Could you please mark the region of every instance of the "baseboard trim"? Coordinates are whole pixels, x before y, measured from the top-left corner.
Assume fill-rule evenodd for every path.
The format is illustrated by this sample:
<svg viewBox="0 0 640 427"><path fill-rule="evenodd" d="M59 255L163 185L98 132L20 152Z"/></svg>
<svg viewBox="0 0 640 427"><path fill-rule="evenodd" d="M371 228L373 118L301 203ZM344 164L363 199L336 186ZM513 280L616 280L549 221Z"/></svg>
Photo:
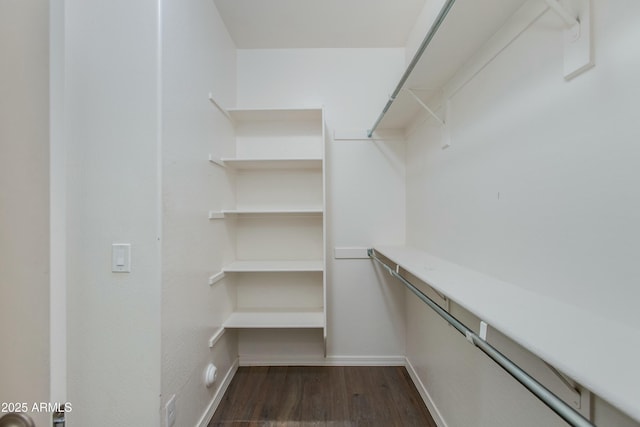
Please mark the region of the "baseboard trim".
<svg viewBox="0 0 640 427"><path fill-rule="evenodd" d="M198 423L196 427L206 427L210 421L219 405L237 370L239 366L239 361L240 360L236 359L227 372L222 382L205 412Z"/></svg>
<svg viewBox="0 0 640 427"><path fill-rule="evenodd" d="M448 427L448 426L424 384L417 373L417 372L409 360L405 357L405 366L418 391L432 416L438 427Z"/></svg>
<svg viewBox="0 0 640 427"><path fill-rule="evenodd" d="M267 357L239 356L239 366L405 366L406 360L405 356L329 356L325 358L316 356L302 357L291 357L281 356Z"/></svg>
<svg viewBox="0 0 640 427"><path fill-rule="evenodd" d="M403 356L329 356L325 359L328 366L404 366L406 362L406 358Z"/></svg>

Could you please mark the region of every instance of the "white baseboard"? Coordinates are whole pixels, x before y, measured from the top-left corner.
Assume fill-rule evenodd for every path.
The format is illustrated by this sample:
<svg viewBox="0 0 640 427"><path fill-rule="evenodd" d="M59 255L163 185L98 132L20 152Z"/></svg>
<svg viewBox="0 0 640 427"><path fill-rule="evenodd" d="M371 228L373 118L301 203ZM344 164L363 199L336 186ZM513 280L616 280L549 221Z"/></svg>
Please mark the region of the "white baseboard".
<svg viewBox="0 0 640 427"><path fill-rule="evenodd" d="M261 356L257 357L249 356L240 356L239 361L239 366L404 366L407 359L403 356L329 356L325 358L320 356L301 356L293 357L281 356L267 357Z"/></svg>
<svg viewBox="0 0 640 427"><path fill-rule="evenodd" d="M329 356L325 359L327 366L404 366L406 361L405 356Z"/></svg>
<svg viewBox="0 0 640 427"><path fill-rule="evenodd" d="M222 382L205 412L198 423L196 427L206 427L213 416L221 401L239 366L239 362L237 358L229 369Z"/></svg>
<svg viewBox="0 0 640 427"><path fill-rule="evenodd" d="M437 408L434 402L427 389L421 380L413 366L409 360L405 357L405 366L409 374L420 394L435 422L438 427L448 427L442 415Z"/></svg>

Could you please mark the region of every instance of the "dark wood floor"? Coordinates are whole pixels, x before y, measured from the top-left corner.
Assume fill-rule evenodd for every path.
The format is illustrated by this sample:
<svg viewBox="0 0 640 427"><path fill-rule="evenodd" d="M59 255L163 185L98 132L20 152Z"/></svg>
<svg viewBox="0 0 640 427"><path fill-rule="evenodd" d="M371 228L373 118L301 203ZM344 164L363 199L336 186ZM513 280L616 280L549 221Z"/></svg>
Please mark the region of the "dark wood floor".
<svg viewBox="0 0 640 427"><path fill-rule="evenodd" d="M238 370L211 421L208 427L309 427L313 426L342 427L411 427L437 427L404 367L243 367Z"/></svg>

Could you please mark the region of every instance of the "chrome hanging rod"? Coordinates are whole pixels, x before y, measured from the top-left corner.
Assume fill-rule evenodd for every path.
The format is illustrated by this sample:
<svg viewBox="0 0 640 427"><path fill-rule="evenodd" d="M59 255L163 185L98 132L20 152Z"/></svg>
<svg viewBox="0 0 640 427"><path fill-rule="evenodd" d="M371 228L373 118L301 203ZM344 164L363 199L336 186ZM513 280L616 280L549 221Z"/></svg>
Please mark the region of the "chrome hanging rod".
<svg viewBox="0 0 640 427"><path fill-rule="evenodd" d="M574 427L596 427L592 423L554 394L496 349L461 322L441 307L396 271L383 262L376 254L374 249L368 249L368 256L378 263L394 277L402 283L414 294L463 335L471 343L476 346L499 365L546 405L569 424Z"/></svg>
<svg viewBox="0 0 640 427"><path fill-rule="evenodd" d="M371 138L377 127L395 100L423 54L444 21L447 15L454 4L456 0L447 0L445 4L440 11L429 31L423 40L401 78L394 91L390 96L385 106L371 129L367 131L368 138Z"/></svg>

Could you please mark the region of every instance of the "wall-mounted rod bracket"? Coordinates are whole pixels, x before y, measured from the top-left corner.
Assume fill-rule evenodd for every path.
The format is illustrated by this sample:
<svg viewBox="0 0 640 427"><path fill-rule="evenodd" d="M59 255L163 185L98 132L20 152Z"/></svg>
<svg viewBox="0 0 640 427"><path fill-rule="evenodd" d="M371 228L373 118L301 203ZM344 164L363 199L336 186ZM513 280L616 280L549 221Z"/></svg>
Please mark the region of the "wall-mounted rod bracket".
<svg viewBox="0 0 640 427"><path fill-rule="evenodd" d="M565 27L564 32L564 76L566 80L570 80L578 75L594 66L591 44L591 9L590 0L574 0L571 4L571 8L566 7L558 0L544 0L547 5L563 22Z"/></svg>
<svg viewBox="0 0 640 427"><path fill-rule="evenodd" d="M567 29L575 27L579 27L580 22L578 18L573 14L566 9L558 0L545 0L548 6L562 19L565 24Z"/></svg>
<svg viewBox="0 0 640 427"><path fill-rule="evenodd" d="M481 339L485 341L487 340L488 328L488 324L485 322L481 320L480 323L479 334L478 334Z"/></svg>

